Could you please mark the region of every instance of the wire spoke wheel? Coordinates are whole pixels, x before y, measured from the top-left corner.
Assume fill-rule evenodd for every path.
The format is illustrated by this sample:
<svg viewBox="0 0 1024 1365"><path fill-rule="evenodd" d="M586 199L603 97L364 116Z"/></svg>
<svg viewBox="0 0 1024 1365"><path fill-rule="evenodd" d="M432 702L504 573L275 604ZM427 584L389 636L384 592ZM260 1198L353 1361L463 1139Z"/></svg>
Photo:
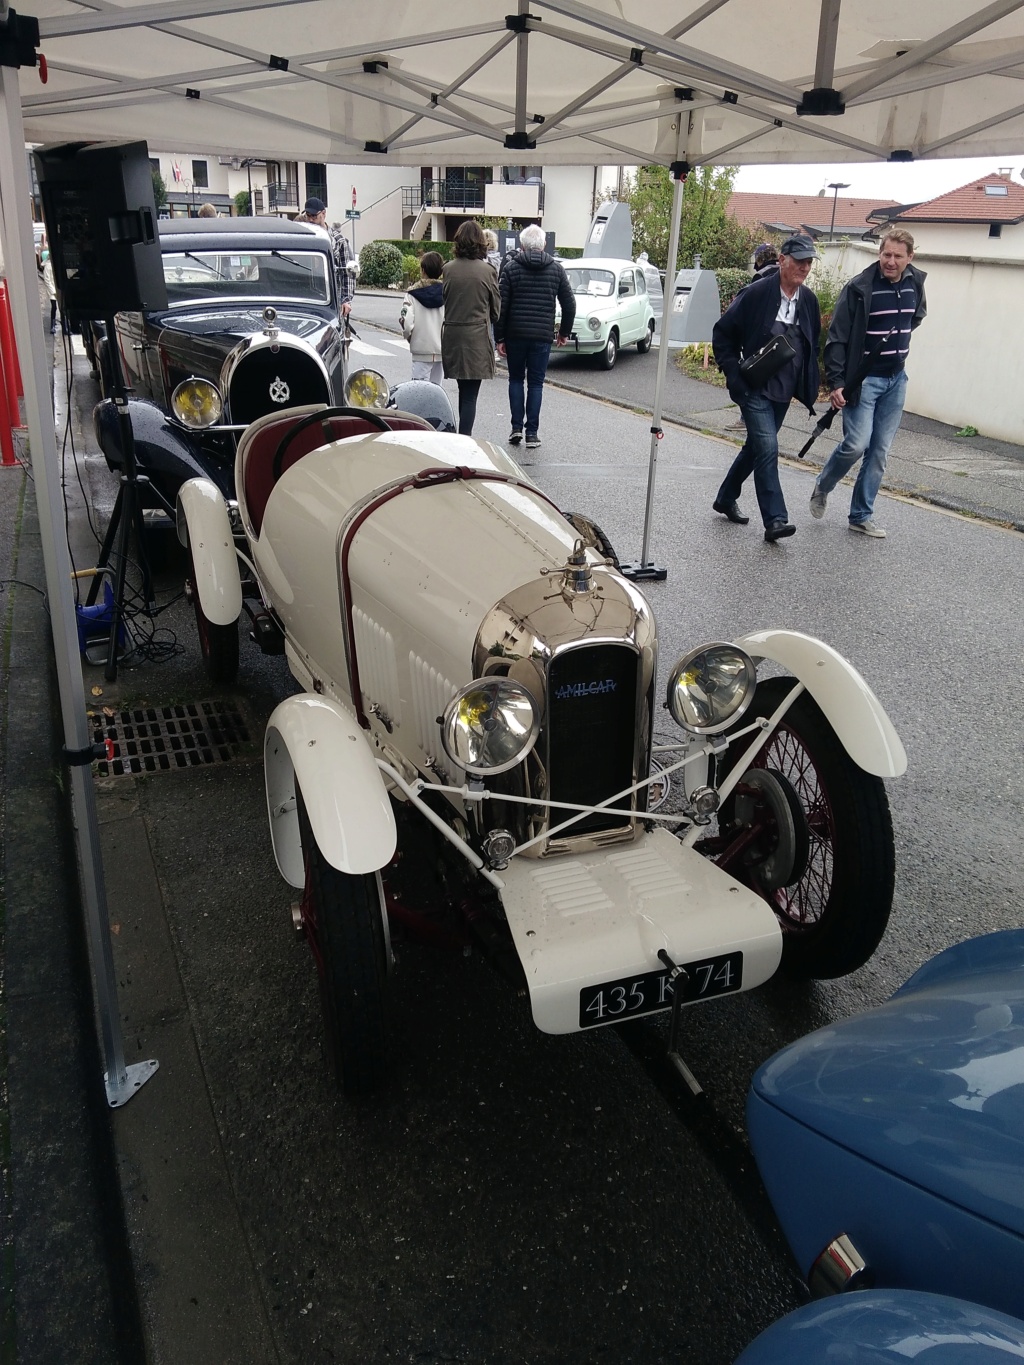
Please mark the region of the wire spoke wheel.
<svg viewBox="0 0 1024 1365"><path fill-rule="evenodd" d="M894 845L888 801L881 780L863 771L852 761L813 698L806 692L796 698L719 813L719 834L702 845L720 866L772 904L783 931L783 968L795 976L824 978L844 975L867 962L884 933L893 900ZM770 716L794 685L790 678L773 678L759 683L755 702L743 724L755 715ZM727 754L721 774L729 772Z"/></svg>

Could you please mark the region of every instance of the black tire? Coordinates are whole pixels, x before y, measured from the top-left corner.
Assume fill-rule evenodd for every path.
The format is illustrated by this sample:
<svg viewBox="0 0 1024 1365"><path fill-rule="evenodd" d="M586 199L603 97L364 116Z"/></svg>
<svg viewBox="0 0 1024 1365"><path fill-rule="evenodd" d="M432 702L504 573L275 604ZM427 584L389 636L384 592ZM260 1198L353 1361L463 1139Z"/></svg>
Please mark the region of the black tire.
<svg viewBox="0 0 1024 1365"><path fill-rule="evenodd" d="M583 514L575 512L564 512L564 517L584 541L587 546L595 549L604 557L611 560L617 569L620 561L609 539L600 526L590 518Z"/></svg>
<svg viewBox="0 0 1024 1365"><path fill-rule="evenodd" d="M319 979L326 1059L336 1086L347 1095L363 1095L382 1087L387 1075L386 1017L387 950L377 876L373 874L352 875L339 872L325 860L314 838L301 794L297 790L297 807L305 870L305 885L301 907L302 921L316 961Z"/></svg>
<svg viewBox="0 0 1024 1365"><path fill-rule="evenodd" d="M833 978L849 974L869 960L885 932L893 900L895 852L890 810L883 782L854 764L813 698L806 691L797 698L751 766L768 773L768 781L745 790L742 780L719 812L719 838L705 848L723 868L772 904L783 931L782 970L796 978ZM763 875L779 845L780 833L769 801L763 800L765 787L774 787L777 812L780 795L796 822L796 834L788 853L792 874L789 886L765 886ZM755 715L770 716L794 684L791 678L771 678L758 684L755 702L740 724L745 726ZM720 764L737 759L750 740L738 740ZM737 801L746 818L737 825Z"/></svg>
<svg viewBox="0 0 1024 1365"><path fill-rule="evenodd" d="M649 352L652 346L655 329L655 322L652 318L644 337L638 340L636 344L636 348L639 354L645 354Z"/></svg>
<svg viewBox="0 0 1024 1365"><path fill-rule="evenodd" d="M606 370L611 370L615 364L618 352L618 335L617 330L613 328L609 333L607 344L603 351L596 356L597 367Z"/></svg>
<svg viewBox="0 0 1024 1365"><path fill-rule="evenodd" d="M232 685L237 678L239 663L239 638L237 622L229 625L213 624L203 612L196 584L196 575L193 558L189 552L189 574L186 589L194 610L201 653L206 673L210 681L218 685Z"/></svg>

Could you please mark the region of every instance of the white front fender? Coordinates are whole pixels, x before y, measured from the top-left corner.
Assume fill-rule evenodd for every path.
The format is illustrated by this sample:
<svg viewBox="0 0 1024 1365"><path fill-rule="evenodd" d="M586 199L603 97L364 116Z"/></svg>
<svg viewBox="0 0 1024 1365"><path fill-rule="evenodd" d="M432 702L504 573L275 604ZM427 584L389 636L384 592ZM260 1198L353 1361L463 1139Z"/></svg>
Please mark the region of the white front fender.
<svg viewBox="0 0 1024 1365"><path fill-rule="evenodd" d="M390 801L370 744L353 715L329 698L308 694L287 698L272 713L266 731L264 747L266 789L272 841L278 866L287 883L300 889L304 884L304 866L295 800L296 786L300 790L316 843L328 864L352 876L377 871L392 861L398 836Z"/></svg>
<svg viewBox="0 0 1024 1365"><path fill-rule="evenodd" d="M768 658L780 664L803 684L819 706L850 756L864 771L880 777L896 777L907 771L907 756L898 735L882 705L859 672L832 647L817 639L795 631L770 629L750 633L738 638L735 643L756 659Z"/></svg>
<svg viewBox="0 0 1024 1365"><path fill-rule="evenodd" d="M227 505L219 489L208 479L194 478L183 484L177 494L176 524L179 541L190 548L194 570L193 590L197 593L203 613L213 625L230 625L238 620L242 609L241 581Z"/></svg>

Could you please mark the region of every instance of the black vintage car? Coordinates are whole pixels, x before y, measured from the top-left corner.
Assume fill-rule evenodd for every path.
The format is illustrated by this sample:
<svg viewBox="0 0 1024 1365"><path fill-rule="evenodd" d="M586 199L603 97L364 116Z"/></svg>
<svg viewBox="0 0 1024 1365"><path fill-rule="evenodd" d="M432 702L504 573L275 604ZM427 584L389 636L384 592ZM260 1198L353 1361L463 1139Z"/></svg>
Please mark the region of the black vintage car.
<svg viewBox="0 0 1024 1365"><path fill-rule="evenodd" d="M275 218L166 220L159 227L168 305L164 311L118 313L113 322L128 398L143 506L174 516L176 491L189 477L209 477L229 501L234 500L234 460L237 435L258 417L286 408L314 403L339 404L343 401L345 361L332 252L328 235L314 227ZM84 338L104 396L93 413L97 439L112 470L119 471L123 464L118 416L110 395L114 376L106 330L92 323Z"/></svg>

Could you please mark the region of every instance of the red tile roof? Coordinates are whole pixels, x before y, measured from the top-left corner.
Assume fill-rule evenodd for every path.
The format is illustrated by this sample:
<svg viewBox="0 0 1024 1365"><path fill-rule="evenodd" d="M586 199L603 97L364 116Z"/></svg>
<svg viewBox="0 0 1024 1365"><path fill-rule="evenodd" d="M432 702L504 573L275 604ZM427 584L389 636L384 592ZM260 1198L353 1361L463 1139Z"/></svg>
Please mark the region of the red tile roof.
<svg viewBox="0 0 1024 1365"><path fill-rule="evenodd" d="M752 227L779 224L793 230L808 228L827 233L832 221L833 195L805 195L734 192L729 200L729 212L740 222ZM879 208L899 207L894 201L840 196L835 200L835 232L842 235L863 234L874 224L868 220L868 213Z"/></svg>
<svg viewBox="0 0 1024 1365"><path fill-rule="evenodd" d="M934 199L917 205L900 213L893 221L908 221L961 223L1014 223L1024 221L1024 186L1003 175L991 173ZM985 185L1006 187L1006 195L985 193Z"/></svg>

